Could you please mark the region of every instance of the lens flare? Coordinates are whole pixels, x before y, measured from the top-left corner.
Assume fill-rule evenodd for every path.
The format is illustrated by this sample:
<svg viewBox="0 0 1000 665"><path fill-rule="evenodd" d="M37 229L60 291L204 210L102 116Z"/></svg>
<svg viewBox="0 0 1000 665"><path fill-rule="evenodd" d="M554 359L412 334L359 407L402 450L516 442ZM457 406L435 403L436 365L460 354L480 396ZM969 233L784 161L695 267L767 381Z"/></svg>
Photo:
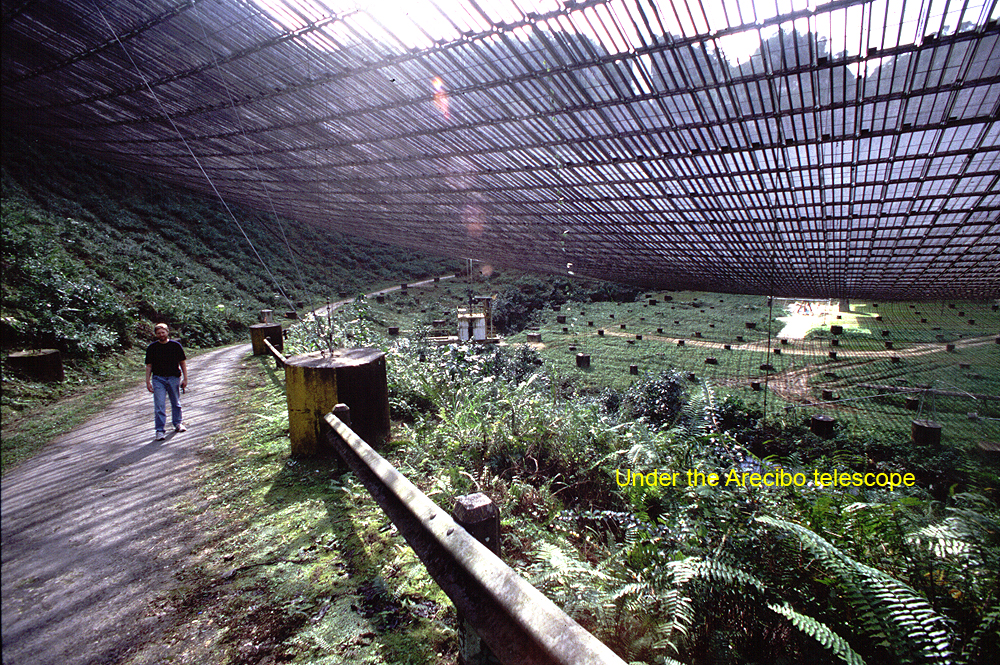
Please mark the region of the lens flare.
<svg viewBox="0 0 1000 665"><path fill-rule="evenodd" d="M443 81L440 77L435 77L432 81L434 92L433 96L435 105L445 119L450 119L449 100L447 90Z"/></svg>

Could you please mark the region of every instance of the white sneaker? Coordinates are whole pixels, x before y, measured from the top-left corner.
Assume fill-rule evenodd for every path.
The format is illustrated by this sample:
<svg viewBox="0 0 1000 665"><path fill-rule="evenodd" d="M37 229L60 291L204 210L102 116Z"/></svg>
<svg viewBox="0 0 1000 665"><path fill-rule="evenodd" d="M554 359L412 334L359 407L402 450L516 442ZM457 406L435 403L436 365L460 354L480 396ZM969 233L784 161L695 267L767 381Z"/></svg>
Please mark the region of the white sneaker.
<svg viewBox="0 0 1000 665"><path fill-rule="evenodd" d="M182 423L175 426L175 432L183 432L187 430L187 427Z"/></svg>
<svg viewBox="0 0 1000 665"><path fill-rule="evenodd" d="M155 439L158 440L164 440L166 437L166 433L162 431L157 431L156 434Z"/></svg>

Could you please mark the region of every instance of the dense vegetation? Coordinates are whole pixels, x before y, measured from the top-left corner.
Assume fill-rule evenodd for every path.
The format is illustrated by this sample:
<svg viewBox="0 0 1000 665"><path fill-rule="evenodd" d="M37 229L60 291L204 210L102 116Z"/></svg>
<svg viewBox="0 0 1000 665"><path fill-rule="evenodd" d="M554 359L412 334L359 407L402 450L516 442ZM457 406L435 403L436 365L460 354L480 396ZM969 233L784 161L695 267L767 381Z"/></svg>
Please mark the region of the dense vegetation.
<svg viewBox="0 0 1000 665"><path fill-rule="evenodd" d="M260 309L269 307L279 313L358 293L364 287L455 271L457 262L428 258L397 248L352 240L341 234L277 219L263 212L235 209L235 222L218 202L162 182L119 171L67 151L5 136L3 150L3 346L54 346L75 357L117 351L148 339L152 321L169 322L188 346L203 347L244 340Z"/></svg>
<svg viewBox="0 0 1000 665"><path fill-rule="evenodd" d="M399 422L388 457L446 506L453 495L484 490L502 507L505 556L531 580L627 660L646 662L723 663L777 662L920 663L987 663L995 656L1000 620L997 586L1000 567L1000 514L994 497L995 471L968 478L936 500L929 490L940 472L956 474L970 462L958 450L919 448L877 430L866 432L840 425L832 439L821 439L800 422L775 420L762 427L761 413L735 399L720 399L713 383L666 371L640 376L625 390L569 392L550 364L528 345L494 347L428 346L418 340L385 338L380 317L363 300L335 317L291 330L290 346L303 351L321 338L389 348L391 409ZM833 487L814 474L833 473L914 474L910 487ZM754 485L752 473L782 472L802 478L779 486ZM655 470L657 485L645 484Z"/></svg>
<svg viewBox="0 0 1000 665"><path fill-rule="evenodd" d="M5 469L84 415L86 410L38 419L39 409L54 400L100 384L102 396L112 378L141 375L141 350L150 339L154 322L165 321L187 347L205 347L248 340L248 326L255 322L260 309L274 309L277 315L359 292L363 288L456 271L460 264L374 243L364 243L334 232L295 224L262 213L233 208L247 239L217 201L135 174L122 172L72 152L4 134L2 157L2 316L0 322L3 356L3 464ZM57 348L62 352L68 380L61 384L35 383L9 373L6 353L27 348Z"/></svg>

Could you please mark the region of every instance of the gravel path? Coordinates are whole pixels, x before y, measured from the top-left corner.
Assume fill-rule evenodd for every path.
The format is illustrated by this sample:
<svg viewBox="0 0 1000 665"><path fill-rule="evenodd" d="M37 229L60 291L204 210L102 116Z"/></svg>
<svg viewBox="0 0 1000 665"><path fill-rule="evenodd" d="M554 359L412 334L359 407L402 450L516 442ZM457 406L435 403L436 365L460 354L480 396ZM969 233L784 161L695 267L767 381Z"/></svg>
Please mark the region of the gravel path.
<svg viewBox="0 0 1000 665"><path fill-rule="evenodd" d="M0 505L2 532L2 659L4 665L92 665L118 662L136 646L156 636L159 627L147 608L152 599L181 584L174 574L212 538L211 518L203 512L194 480L211 437L227 429L229 389L240 359L249 353L249 344L215 350L189 359L190 385L182 400L188 431L157 442L153 438L152 397L141 383L87 423L62 436L3 478Z"/></svg>

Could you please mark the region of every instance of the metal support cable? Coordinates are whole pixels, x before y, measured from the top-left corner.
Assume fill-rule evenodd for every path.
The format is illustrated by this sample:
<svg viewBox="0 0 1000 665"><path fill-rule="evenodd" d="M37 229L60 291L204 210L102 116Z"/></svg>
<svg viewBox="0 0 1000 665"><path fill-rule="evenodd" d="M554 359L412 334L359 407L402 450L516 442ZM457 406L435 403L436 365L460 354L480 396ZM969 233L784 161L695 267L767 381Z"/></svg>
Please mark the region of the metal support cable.
<svg viewBox="0 0 1000 665"><path fill-rule="evenodd" d="M226 75L219 65L214 48L207 47L212 57L216 70L219 74L231 108L234 114L248 150L252 155L255 171L260 186L266 197L272 215L279 228L283 241L288 251L291 262L299 278L300 287L304 296L308 293L302 271L289 243L283 222L278 214L266 183L260 171L258 158L254 153L249 139L246 135L244 122L230 90ZM207 32L205 38L207 46ZM204 23L201 24L204 30ZM293 310L297 309L292 305Z"/></svg>
<svg viewBox="0 0 1000 665"><path fill-rule="evenodd" d="M244 229L217 188L200 161L195 154L155 92L146 84L147 89L153 97L163 114L186 147L191 157L194 161L228 214L247 242L256 257L271 279L274 285L289 304L294 310L294 305L279 284L267 265L263 260ZM135 69L140 78L146 83L145 76L124 45L119 41L122 50ZM97 9L109 31L117 38L115 31L98 5Z"/></svg>

